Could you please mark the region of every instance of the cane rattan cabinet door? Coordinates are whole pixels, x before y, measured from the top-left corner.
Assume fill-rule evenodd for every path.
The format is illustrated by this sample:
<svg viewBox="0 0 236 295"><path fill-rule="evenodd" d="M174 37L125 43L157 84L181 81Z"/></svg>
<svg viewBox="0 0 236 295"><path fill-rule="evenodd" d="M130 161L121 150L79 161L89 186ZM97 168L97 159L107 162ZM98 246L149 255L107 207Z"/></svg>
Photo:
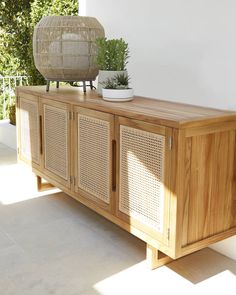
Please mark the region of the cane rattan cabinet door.
<svg viewBox="0 0 236 295"><path fill-rule="evenodd" d="M114 172L113 160L114 160L112 149L114 141L114 116L110 114L78 107L75 108L76 119L75 117L76 125L76 132L75 136L76 140L75 147L76 145L76 161L75 174L76 182L75 189L78 194L84 198L90 201L96 202L97 205L107 210L111 210L112 206L112 193L113 195L112 187L114 178L112 176Z"/></svg>
<svg viewBox="0 0 236 295"><path fill-rule="evenodd" d="M39 106L38 97L27 94L23 96L18 98L17 109L17 121L18 143L18 157L25 162L35 167L39 167L40 163L40 144L41 146L40 137L40 129L39 110Z"/></svg>
<svg viewBox="0 0 236 295"><path fill-rule="evenodd" d="M70 107L68 104L50 100L42 99L42 105L43 139L43 167L44 173L48 175L62 185L66 187L70 187L70 144L70 135L71 131L70 116Z"/></svg>
<svg viewBox="0 0 236 295"><path fill-rule="evenodd" d="M170 157L169 142L171 129L161 126L150 124L144 122L131 120L125 118L119 117L117 126L117 138L119 149L119 194L117 208L117 212L118 216L130 224L144 231L157 240L164 243L168 243L168 239L169 201L170 197L169 190Z"/></svg>

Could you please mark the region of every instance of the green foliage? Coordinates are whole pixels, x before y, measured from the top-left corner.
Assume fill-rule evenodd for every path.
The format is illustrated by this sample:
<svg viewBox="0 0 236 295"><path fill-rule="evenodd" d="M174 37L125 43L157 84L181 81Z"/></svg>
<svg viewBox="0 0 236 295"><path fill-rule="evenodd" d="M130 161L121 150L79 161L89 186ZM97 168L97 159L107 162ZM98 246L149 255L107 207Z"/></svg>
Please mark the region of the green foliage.
<svg viewBox="0 0 236 295"><path fill-rule="evenodd" d="M14 57L8 52L6 52L6 45L4 41L3 34L4 33L0 32L0 75L5 76L7 75L8 76L14 73L18 74L20 65L19 64L18 59Z"/></svg>
<svg viewBox="0 0 236 295"><path fill-rule="evenodd" d="M15 103L10 105L9 104L8 111L10 122L12 125L16 125L16 107Z"/></svg>
<svg viewBox="0 0 236 295"><path fill-rule="evenodd" d="M78 0L9 0L1 0L0 3L0 75L5 76L29 76L28 85L36 85L45 84L45 80L35 67L33 58L32 39L34 27L43 16L50 15L78 15ZM14 100L12 94L4 92L0 88L0 120L7 117L10 115L5 113L5 108L11 109L10 101ZM14 89L14 85L8 88Z"/></svg>
<svg viewBox="0 0 236 295"><path fill-rule="evenodd" d="M103 88L108 89L129 89L129 81L130 79L128 75L126 74L118 74L113 77L114 78L109 78L104 82L102 83L103 87Z"/></svg>
<svg viewBox="0 0 236 295"><path fill-rule="evenodd" d="M13 96L8 92L6 93L1 93L0 98L0 120L5 119L9 117L9 108L11 104L10 101L13 101L13 105L15 101L15 97Z"/></svg>
<svg viewBox="0 0 236 295"><path fill-rule="evenodd" d="M118 39L97 38L96 42L97 46L97 55L96 62L100 70L117 71L125 70L126 66L128 62L129 54L128 43L125 42L122 38Z"/></svg>
<svg viewBox="0 0 236 295"><path fill-rule="evenodd" d="M37 70L34 65L32 50L32 39L34 27L39 20L44 16L49 15L78 15L78 0L16 0L1 0L0 5L0 75L25 75L30 76L30 85L45 84L45 80Z"/></svg>
<svg viewBox="0 0 236 295"><path fill-rule="evenodd" d="M4 98L2 94L0 96L0 120L4 119L3 108L3 106Z"/></svg>
<svg viewBox="0 0 236 295"><path fill-rule="evenodd" d="M26 66L25 61L26 57L26 53L28 49L29 39L29 33L30 19L29 14L30 6L32 1L20 0L17 1L11 0L0 1L0 26L1 30L0 39L0 51L1 56L0 73L3 75L8 75L10 70L13 75L17 72L20 74L25 74L25 68Z"/></svg>
<svg viewBox="0 0 236 295"><path fill-rule="evenodd" d="M37 24L37 23L43 16L52 15L78 15L78 1L76 0L68 0L64 1L58 0L51 1L53 0L34 0L31 6L31 12L30 14L33 27Z"/></svg>

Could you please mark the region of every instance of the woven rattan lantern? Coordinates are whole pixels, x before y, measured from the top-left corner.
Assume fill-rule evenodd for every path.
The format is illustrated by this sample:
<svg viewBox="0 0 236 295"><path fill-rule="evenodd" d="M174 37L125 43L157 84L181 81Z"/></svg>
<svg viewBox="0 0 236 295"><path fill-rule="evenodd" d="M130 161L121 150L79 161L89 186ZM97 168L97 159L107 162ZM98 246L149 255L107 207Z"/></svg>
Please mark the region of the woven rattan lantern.
<svg viewBox="0 0 236 295"><path fill-rule="evenodd" d="M45 78L47 82L47 92L49 89L50 81L57 81L57 89L59 86L59 81L67 81L72 82L79 81L83 82L84 91L86 91L86 81L89 81L91 89L93 88L92 80L93 82L98 74L98 69L94 61L96 54L96 38L100 37L104 37L104 30L101 24L95 19L97 18L80 16L48 16L42 18L36 26L35 26L33 38L33 52L35 64L36 67Z"/></svg>

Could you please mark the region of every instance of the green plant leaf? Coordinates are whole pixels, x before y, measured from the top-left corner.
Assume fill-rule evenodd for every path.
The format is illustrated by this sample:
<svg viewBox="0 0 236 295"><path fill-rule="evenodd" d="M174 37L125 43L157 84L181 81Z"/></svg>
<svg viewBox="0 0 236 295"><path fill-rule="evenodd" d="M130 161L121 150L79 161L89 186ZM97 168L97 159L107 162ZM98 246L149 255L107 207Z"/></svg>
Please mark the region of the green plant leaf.
<svg viewBox="0 0 236 295"><path fill-rule="evenodd" d="M102 83L103 87L103 88L108 89L128 89L129 87L129 81L130 79L128 75L124 73L120 74L118 74L111 78L109 78L105 81Z"/></svg>
<svg viewBox="0 0 236 295"><path fill-rule="evenodd" d="M97 48L97 56L95 60L95 61L98 66L100 70L115 71L122 71L126 69L126 64L127 66L129 56L129 52L128 43L125 42L122 38L118 39L97 38L96 42Z"/></svg>

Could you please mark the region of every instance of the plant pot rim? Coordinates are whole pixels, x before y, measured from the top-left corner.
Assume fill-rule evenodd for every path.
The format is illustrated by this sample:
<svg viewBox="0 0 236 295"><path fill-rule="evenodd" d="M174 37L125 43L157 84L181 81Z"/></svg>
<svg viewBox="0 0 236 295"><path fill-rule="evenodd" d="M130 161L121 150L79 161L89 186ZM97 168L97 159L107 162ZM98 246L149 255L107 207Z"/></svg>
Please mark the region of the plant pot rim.
<svg viewBox="0 0 236 295"><path fill-rule="evenodd" d="M118 102L131 101L133 98L133 88L125 89L107 89L103 88L102 91L103 95L103 99L107 101Z"/></svg>
<svg viewBox="0 0 236 295"><path fill-rule="evenodd" d="M108 72L125 72L128 70L124 69L126 70L107 70L99 69L99 71Z"/></svg>
<svg viewBox="0 0 236 295"><path fill-rule="evenodd" d="M101 89L108 90L130 90L134 88L103 88Z"/></svg>

